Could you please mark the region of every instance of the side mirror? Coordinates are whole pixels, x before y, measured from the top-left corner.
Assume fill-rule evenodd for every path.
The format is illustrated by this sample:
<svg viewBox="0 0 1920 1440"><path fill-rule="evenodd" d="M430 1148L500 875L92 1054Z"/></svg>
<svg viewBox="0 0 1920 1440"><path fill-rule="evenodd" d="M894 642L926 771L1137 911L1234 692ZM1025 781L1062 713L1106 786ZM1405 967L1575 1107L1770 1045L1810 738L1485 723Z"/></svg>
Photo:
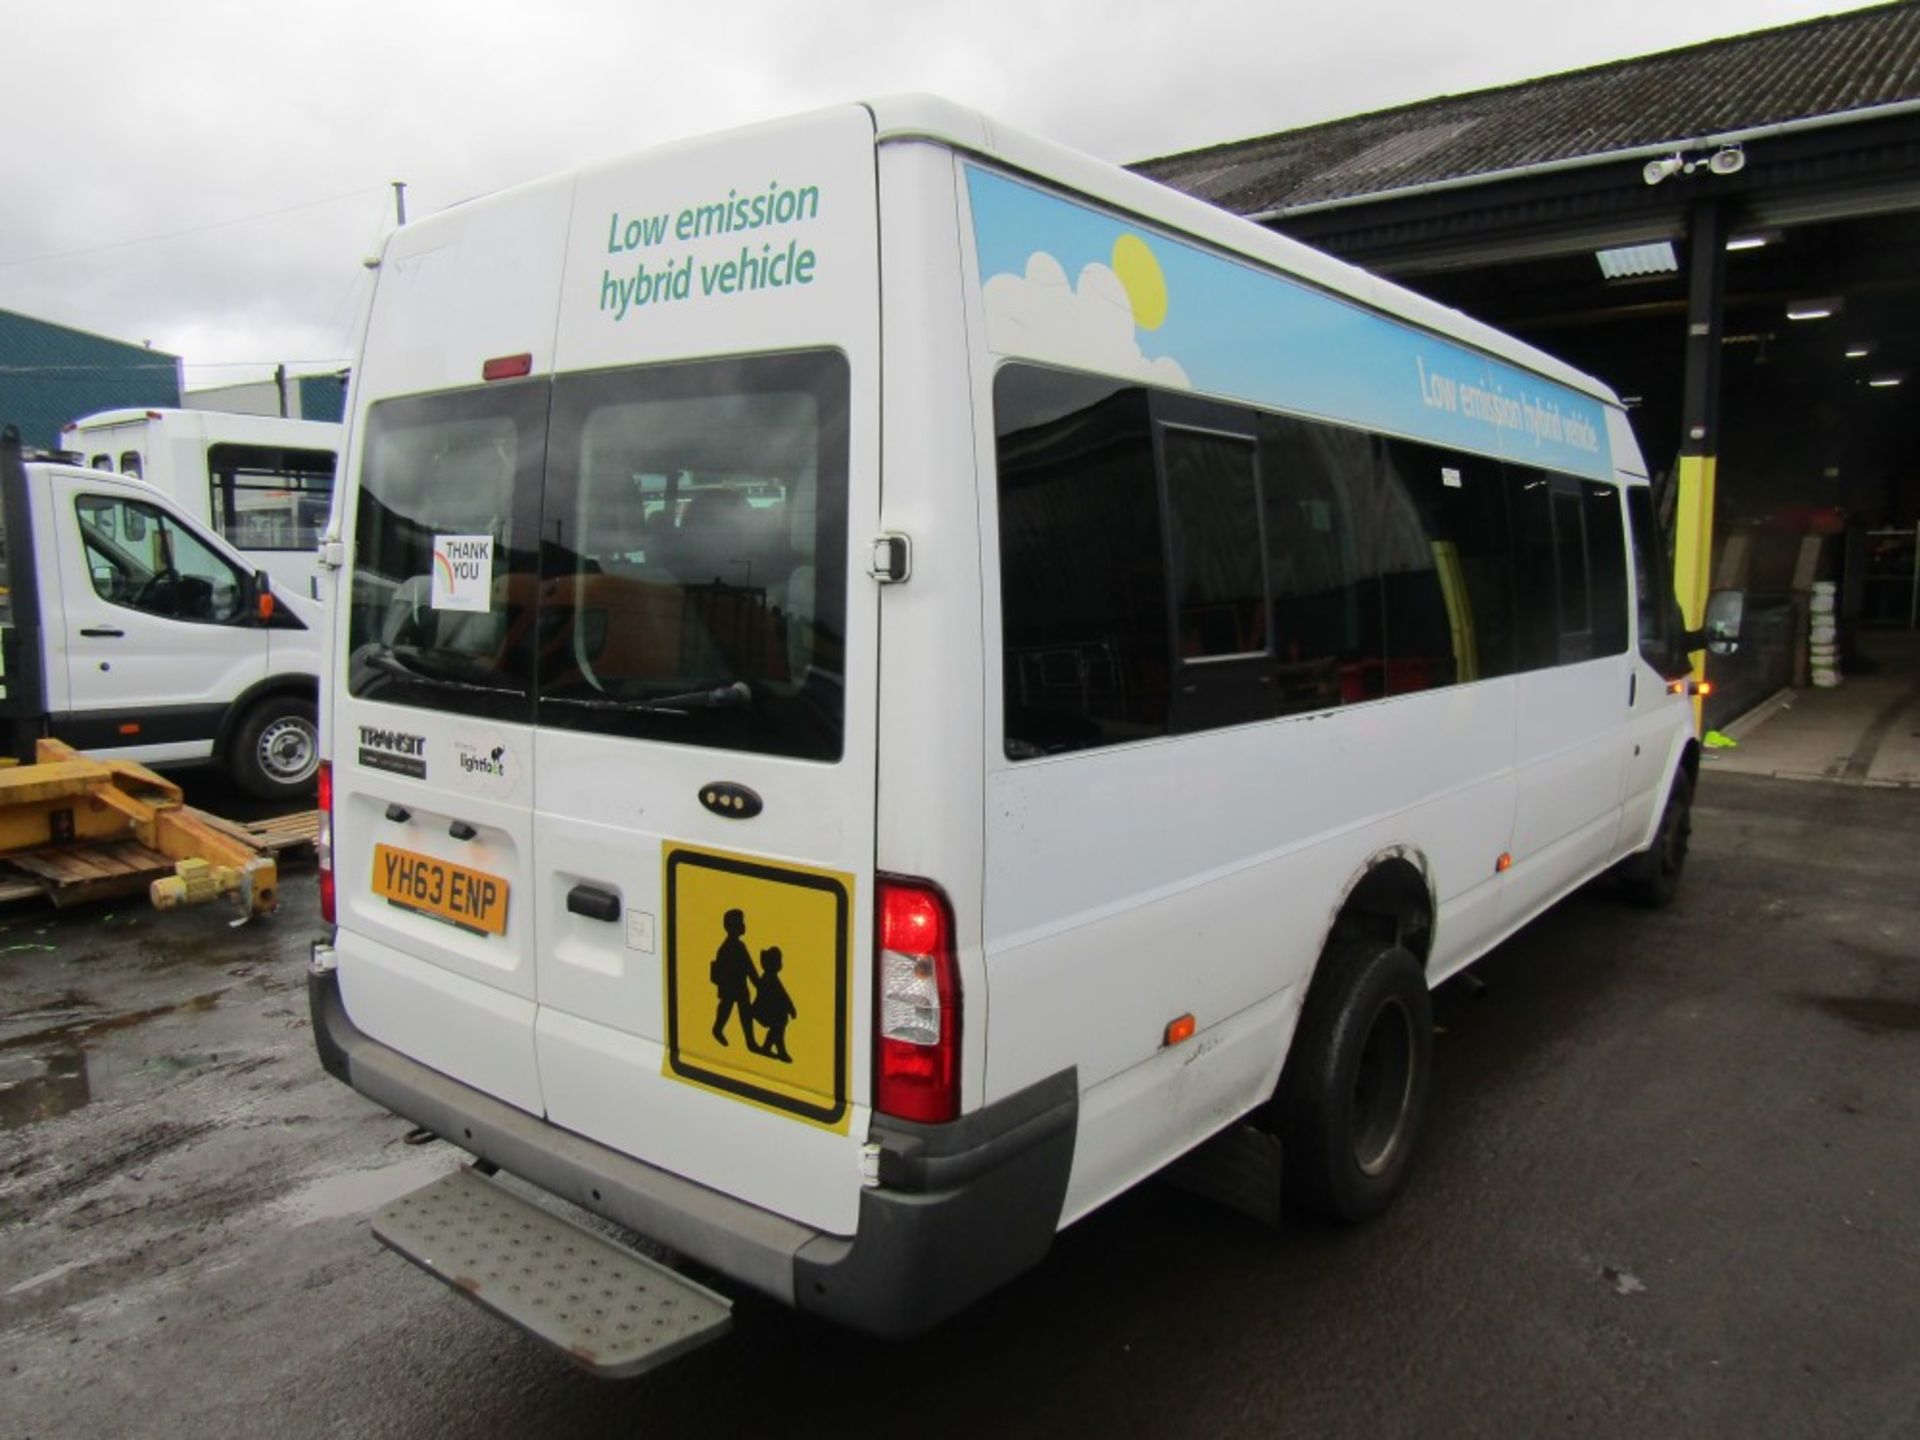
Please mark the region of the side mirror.
<svg viewBox="0 0 1920 1440"><path fill-rule="evenodd" d="M1708 598L1702 630L1706 648L1711 654L1724 656L1734 654L1738 649L1744 614L1744 592L1737 590L1714 591Z"/></svg>

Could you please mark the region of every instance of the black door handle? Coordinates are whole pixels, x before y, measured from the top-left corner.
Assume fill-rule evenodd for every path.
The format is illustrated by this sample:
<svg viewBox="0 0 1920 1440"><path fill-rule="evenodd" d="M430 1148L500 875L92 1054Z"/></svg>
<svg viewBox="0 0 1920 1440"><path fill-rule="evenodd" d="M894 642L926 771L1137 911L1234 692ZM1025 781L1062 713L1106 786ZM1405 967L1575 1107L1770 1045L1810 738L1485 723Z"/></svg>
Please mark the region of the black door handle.
<svg viewBox="0 0 1920 1440"><path fill-rule="evenodd" d="M79 632L83 637L96 638L124 638L125 631L111 627L85 627Z"/></svg>
<svg viewBox="0 0 1920 1440"><path fill-rule="evenodd" d="M618 920L620 912L620 898L617 892L584 883L574 886L567 895L567 911L592 919L610 922Z"/></svg>

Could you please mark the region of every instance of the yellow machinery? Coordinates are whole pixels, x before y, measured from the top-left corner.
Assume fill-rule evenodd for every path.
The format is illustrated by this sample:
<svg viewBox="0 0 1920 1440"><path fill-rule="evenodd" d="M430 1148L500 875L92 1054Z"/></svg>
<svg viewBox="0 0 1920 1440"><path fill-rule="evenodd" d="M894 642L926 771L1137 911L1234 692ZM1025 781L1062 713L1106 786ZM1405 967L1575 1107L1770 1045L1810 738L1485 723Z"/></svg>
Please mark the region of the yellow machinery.
<svg viewBox="0 0 1920 1440"><path fill-rule="evenodd" d="M138 763L123 760L97 761L55 739L38 739L33 764L0 768L0 860L44 853L55 847L75 847L133 840L151 854L156 866L172 861L176 873L153 880L148 891L156 908L170 909L232 895L248 917L271 913L277 905L277 866L272 858L217 827L185 804L180 787Z"/></svg>

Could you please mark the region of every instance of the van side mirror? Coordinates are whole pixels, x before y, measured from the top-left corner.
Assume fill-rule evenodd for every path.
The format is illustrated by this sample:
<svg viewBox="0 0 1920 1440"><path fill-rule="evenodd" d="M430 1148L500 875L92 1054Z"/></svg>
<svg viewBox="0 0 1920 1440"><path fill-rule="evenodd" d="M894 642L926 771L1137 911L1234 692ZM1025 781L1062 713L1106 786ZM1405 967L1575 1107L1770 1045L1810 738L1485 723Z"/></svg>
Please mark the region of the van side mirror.
<svg viewBox="0 0 1920 1440"><path fill-rule="evenodd" d="M1734 654L1738 649L1744 614L1744 592L1737 590L1714 591L1708 598L1701 634L1709 653L1722 656Z"/></svg>

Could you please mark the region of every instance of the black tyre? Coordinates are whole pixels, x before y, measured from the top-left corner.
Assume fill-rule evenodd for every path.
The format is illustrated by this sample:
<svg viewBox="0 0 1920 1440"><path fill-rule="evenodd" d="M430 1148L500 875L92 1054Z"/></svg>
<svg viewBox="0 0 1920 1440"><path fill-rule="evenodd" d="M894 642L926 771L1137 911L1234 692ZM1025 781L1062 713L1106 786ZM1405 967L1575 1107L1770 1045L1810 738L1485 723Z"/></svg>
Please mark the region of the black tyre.
<svg viewBox="0 0 1920 1440"><path fill-rule="evenodd" d="M1430 1082L1432 1055L1431 999L1421 965L1405 947L1377 939L1356 938L1336 943L1311 988L1273 1106L1282 1144L1282 1171L1286 1198L1296 1209L1340 1223L1355 1223L1382 1212L1405 1178L1423 1118Z"/></svg>
<svg viewBox="0 0 1920 1440"><path fill-rule="evenodd" d="M284 694L261 701L246 714L234 734L229 754L229 766L234 781L251 795L266 801L296 800L313 793L319 761L316 705L309 699Z"/></svg>
<svg viewBox="0 0 1920 1440"><path fill-rule="evenodd" d="M1662 908L1675 898L1682 877L1690 843L1692 780L1683 769L1677 773L1651 847L1622 863L1618 871L1625 893L1633 902L1649 908Z"/></svg>

